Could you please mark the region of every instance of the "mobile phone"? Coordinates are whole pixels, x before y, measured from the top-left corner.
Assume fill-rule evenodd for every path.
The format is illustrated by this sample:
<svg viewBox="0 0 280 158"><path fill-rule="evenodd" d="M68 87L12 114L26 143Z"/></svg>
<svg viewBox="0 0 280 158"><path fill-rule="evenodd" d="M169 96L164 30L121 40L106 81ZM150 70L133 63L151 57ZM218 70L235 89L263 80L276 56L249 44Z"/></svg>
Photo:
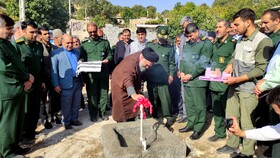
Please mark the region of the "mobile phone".
<svg viewBox="0 0 280 158"><path fill-rule="evenodd" d="M233 119L231 118L225 118L224 120L224 124L225 128L229 129L233 124Z"/></svg>

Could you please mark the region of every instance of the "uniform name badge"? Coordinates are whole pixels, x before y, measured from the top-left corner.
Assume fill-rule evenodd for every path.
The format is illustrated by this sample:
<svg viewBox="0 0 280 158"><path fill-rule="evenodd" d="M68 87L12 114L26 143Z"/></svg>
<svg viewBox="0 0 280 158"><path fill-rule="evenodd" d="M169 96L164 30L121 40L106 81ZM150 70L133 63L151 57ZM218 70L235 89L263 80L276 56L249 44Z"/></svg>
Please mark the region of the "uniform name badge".
<svg viewBox="0 0 280 158"><path fill-rule="evenodd" d="M220 64L224 64L225 62L225 57L219 57L219 62Z"/></svg>

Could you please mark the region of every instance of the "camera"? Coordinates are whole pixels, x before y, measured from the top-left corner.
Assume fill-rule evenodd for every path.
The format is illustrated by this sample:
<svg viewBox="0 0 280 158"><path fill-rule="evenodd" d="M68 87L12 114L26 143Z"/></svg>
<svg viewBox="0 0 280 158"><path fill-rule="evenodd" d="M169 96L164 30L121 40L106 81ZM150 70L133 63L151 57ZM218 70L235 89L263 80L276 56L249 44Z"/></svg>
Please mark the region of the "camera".
<svg viewBox="0 0 280 158"><path fill-rule="evenodd" d="M224 121L224 127L228 129L233 125L233 119L229 118L225 118Z"/></svg>

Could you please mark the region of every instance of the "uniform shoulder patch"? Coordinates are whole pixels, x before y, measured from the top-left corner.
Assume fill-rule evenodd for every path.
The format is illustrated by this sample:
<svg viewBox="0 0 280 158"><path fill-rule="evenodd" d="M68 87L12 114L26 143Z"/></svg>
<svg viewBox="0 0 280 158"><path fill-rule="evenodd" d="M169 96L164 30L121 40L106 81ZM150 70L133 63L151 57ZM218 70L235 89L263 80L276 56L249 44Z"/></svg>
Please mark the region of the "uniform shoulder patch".
<svg viewBox="0 0 280 158"><path fill-rule="evenodd" d="M207 39L204 35L201 39L202 41L203 39L203 41Z"/></svg>
<svg viewBox="0 0 280 158"><path fill-rule="evenodd" d="M24 42L24 39L22 38L20 38L14 41L17 43L21 43Z"/></svg>
<svg viewBox="0 0 280 158"><path fill-rule="evenodd" d="M88 37L87 37L83 39L82 42L83 43L90 41Z"/></svg>

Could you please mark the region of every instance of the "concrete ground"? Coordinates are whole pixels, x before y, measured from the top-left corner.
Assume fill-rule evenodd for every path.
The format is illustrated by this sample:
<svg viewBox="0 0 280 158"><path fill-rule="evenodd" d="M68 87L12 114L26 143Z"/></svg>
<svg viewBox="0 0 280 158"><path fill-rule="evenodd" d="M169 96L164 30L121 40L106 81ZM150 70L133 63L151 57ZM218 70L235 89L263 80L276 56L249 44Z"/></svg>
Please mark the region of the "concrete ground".
<svg viewBox="0 0 280 158"><path fill-rule="evenodd" d="M101 127L106 124L111 124L116 122L112 120L112 116L108 121L97 120L99 121L95 123L90 122L88 111L88 109L85 109L80 112L79 120L84 124L81 126L76 126L70 130L66 130L60 125L52 124L55 126L50 130L44 129L42 125L38 127L39 134L35 144L31 145L32 149L30 153L25 156L32 158L104 158L103 147L101 139ZM222 140L212 143L206 139L214 134L213 127L214 129L212 118L208 113L207 129L204 134L199 140L193 141L189 139L191 133L179 133L177 130L185 126L185 123L176 123L172 126L174 134L186 143L186 144L190 150L190 152L187 157L192 158L227 158L231 156L224 154L217 154L216 149L224 145L227 140ZM265 158L262 153L266 147L260 145L256 151L256 157L261 158Z"/></svg>

